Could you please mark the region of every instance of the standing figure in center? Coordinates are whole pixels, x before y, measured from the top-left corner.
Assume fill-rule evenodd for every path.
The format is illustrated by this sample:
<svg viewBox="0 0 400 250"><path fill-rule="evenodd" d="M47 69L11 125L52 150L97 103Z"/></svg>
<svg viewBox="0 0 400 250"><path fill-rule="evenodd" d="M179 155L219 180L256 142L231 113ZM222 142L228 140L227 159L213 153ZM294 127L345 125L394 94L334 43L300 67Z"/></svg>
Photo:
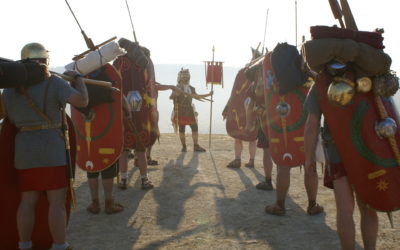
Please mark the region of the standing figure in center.
<svg viewBox="0 0 400 250"><path fill-rule="evenodd" d="M150 57L150 51L136 42L132 42L121 37L118 44L128 52L124 55L119 57L114 62L114 66L120 71L122 78L122 89L125 97L124 138L124 145L125 149L120 158L120 189L126 189L128 182L128 153L133 148L137 159L137 166L139 167L142 184L140 189L147 190L152 189L154 186L148 177L146 154L146 148L154 144L159 135L158 124L158 116L156 96L155 77L154 65Z"/></svg>
<svg viewBox="0 0 400 250"><path fill-rule="evenodd" d="M189 69L184 69L182 68L178 74L177 81L177 86L182 92L173 91L170 97L174 102L174 108L172 116L172 121L175 129L178 128L179 130L179 136L182 146L181 152L187 152L186 140L185 135L185 129L186 125L190 126L192 131L193 147L193 152L203 152L207 151L198 144L198 130L197 113L195 110L194 104L192 102L192 98L198 99L207 97L212 95L214 93L211 91L207 94L200 95L196 93L195 88L189 84L190 80L190 74Z"/></svg>

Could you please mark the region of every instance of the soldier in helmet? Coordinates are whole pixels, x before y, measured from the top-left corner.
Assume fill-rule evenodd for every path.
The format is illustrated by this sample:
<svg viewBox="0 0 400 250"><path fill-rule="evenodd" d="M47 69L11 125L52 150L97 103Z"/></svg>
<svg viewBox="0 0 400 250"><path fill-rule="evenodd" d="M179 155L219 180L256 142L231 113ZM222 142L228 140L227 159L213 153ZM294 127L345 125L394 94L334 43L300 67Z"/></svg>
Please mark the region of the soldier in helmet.
<svg viewBox="0 0 400 250"><path fill-rule="evenodd" d="M65 236L66 220L66 211L65 207L68 182L66 148L61 129L62 122L60 108L65 108L67 103L77 107L85 107L88 103L87 91L80 74L74 71L68 71L64 73L74 78L75 84L75 89L62 79L47 72L47 79L35 85L4 89L3 96L5 111L8 118L18 129L15 139L15 164L21 197L17 212L17 224L20 249L33 249L31 236L35 220L35 208L41 193L46 193L49 204L48 224L53 241L52 249L70 249ZM49 55L44 46L38 43L31 43L24 46L21 52L21 59L39 62L47 67L49 62Z"/></svg>
<svg viewBox="0 0 400 250"><path fill-rule="evenodd" d="M343 249L350 249L354 248L355 242L355 226L352 216L354 208L354 195L347 176L345 167L337 150L331 134L325 122L324 127L321 131L323 140L325 155L328 161L326 168L324 180L324 185L334 189L337 211L337 229ZM315 84L310 90L304 105L309 114L306 122L305 131L305 153L306 155L305 170L309 172L316 171L315 152L321 121L321 117L323 113L318 103L318 98ZM378 219L377 212L373 209L362 203L357 196L357 203L360 211L362 223L361 226L365 249L375 249L378 229Z"/></svg>
<svg viewBox="0 0 400 250"><path fill-rule="evenodd" d="M148 166L146 158L146 148L154 144L159 135L158 128L157 108L154 65L150 57L150 51L146 48L121 37L118 44L127 51L127 54L120 56L114 61L114 65L121 74L123 83L122 89L126 99L126 103L124 111L124 145L125 149L120 158L119 163L121 180L119 184L119 188L125 190L128 184L128 154L133 148L140 172L140 176L142 184L141 188L148 191L154 187L148 176Z"/></svg>
<svg viewBox="0 0 400 250"><path fill-rule="evenodd" d="M397 136L399 132L395 125L386 127L387 131L392 131L394 144L388 143L386 139L377 129L381 122L385 120L380 115L383 110L386 117L398 123L395 106L390 102L390 95L382 95L373 88L372 79L376 80L383 76L390 76L391 58L383 52L383 38L379 32L354 31L342 37L343 32L352 29L340 29L336 27L315 26L310 28L312 40L303 44L302 49L304 58L311 70L317 72L315 84L311 87L304 105L309 114L305 126L305 171L311 172L316 171L315 152L319 133L321 133L326 162L324 178L324 186L333 189L336 206L336 212L337 230L342 249L354 249L356 244L356 230L355 221L353 217L355 207L357 203L361 220L360 224L361 234L365 249L376 249L379 222L377 211L388 212L399 209L399 186L398 169L392 172L385 164L383 159L396 159L396 153L391 147L399 143ZM328 58L319 61L319 65L313 64L312 60L318 58L320 53L313 53L326 41L332 42L333 46L325 48L324 53L332 55ZM346 44L347 40L361 47L366 45L366 51L358 54L362 59L347 58L342 55L358 53L358 47ZM384 151L386 157L379 160L371 160L370 156L379 157ZM317 39L322 33L330 34L322 39ZM343 49L339 51L332 49L339 44ZM361 34L365 35L364 39L354 39ZM390 85L387 81L384 89L390 89ZM395 161L391 165L399 167L399 162ZM368 61L375 67L368 67ZM386 100L386 105L382 104L382 99ZM363 153L366 148L368 153Z"/></svg>
<svg viewBox="0 0 400 250"><path fill-rule="evenodd" d="M193 97L198 98L204 98L212 95L214 93L211 91L207 94L200 95L196 93L195 88L189 84L190 78L190 74L189 69L182 69L178 74L177 83L177 87L184 93L179 93L175 91L171 94L170 99L174 100L174 109L173 113L172 120L174 127L178 127L179 132L179 136L182 146L181 152L186 152L187 150L185 135L185 129L186 125L190 125L192 132L192 137L194 146L193 149L194 152L203 152L207 151L198 144L198 130L197 113L192 102Z"/></svg>

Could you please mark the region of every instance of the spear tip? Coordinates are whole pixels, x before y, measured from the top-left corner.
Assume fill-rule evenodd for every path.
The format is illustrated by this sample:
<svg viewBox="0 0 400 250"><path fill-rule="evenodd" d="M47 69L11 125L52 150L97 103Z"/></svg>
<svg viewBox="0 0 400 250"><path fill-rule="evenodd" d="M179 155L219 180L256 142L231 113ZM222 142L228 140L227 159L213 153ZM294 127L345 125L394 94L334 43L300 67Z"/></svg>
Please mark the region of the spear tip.
<svg viewBox="0 0 400 250"><path fill-rule="evenodd" d="M392 229L393 227L394 229L393 217L392 216L392 212L387 212L387 215Z"/></svg>

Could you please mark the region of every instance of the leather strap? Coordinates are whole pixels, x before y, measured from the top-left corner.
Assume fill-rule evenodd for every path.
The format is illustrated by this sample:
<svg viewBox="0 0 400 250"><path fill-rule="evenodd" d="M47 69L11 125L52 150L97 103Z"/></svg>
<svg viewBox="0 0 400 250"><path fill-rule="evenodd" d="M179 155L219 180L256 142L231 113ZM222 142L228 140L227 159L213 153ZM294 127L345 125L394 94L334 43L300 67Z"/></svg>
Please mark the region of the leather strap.
<svg viewBox="0 0 400 250"><path fill-rule="evenodd" d="M19 131L22 132L28 131L41 130L48 129L61 128L61 123L56 123L58 124L48 124L32 126L24 126L19 128Z"/></svg>
<svg viewBox="0 0 400 250"><path fill-rule="evenodd" d="M33 101L33 100L24 90L23 94L27 100L29 105L31 106L33 110L43 118L48 124L49 127L51 123L51 122L50 118L45 114L46 104L46 102L48 90L50 83L51 80L50 79L47 83L45 91L44 100L44 111L42 111L37 107Z"/></svg>

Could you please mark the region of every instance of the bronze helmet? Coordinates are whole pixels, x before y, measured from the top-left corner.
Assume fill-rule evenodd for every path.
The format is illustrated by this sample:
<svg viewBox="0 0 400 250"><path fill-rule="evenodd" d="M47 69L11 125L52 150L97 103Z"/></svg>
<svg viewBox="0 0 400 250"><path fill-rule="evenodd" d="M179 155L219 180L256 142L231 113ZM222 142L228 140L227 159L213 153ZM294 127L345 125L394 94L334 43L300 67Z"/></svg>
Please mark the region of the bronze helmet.
<svg viewBox="0 0 400 250"><path fill-rule="evenodd" d="M48 51L42 44L38 43L29 43L24 46L21 51L21 58L22 60L29 59L48 59L49 57Z"/></svg>

